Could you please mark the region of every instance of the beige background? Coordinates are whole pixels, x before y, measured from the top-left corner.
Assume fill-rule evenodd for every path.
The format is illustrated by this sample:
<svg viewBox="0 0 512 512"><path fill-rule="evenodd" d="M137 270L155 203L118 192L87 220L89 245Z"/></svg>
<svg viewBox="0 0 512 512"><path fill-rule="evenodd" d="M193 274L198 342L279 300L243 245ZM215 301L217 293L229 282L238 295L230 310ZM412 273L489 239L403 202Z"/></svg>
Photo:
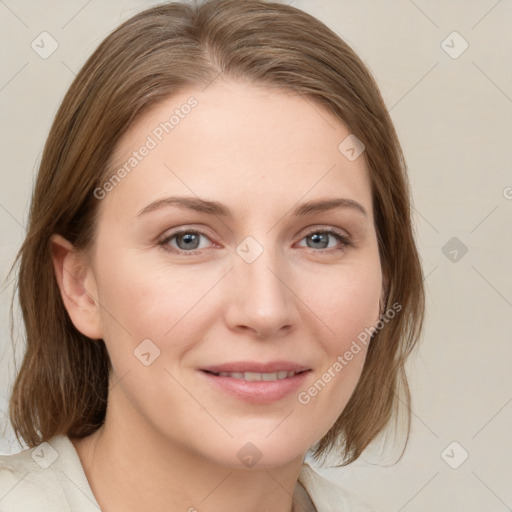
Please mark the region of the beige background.
<svg viewBox="0 0 512 512"><path fill-rule="evenodd" d="M360 460L347 468L319 470L328 478L353 490L384 512L504 511L512 508L512 444L510 435L512 420L512 271L512 169L510 152L512 139L512 0L481 0L463 1L294 0L290 3L320 18L351 45L374 73L396 126L407 159L414 196L415 221L427 288L427 322L421 346L409 367L414 402L412 433L404 458L392 466L400 451L374 446ZM4 278L23 237L31 188L45 139L57 107L77 70L106 34L122 21L155 2L133 0L101 2L97 0L0 0L1 75L0 80L1 133L0 242L0 278ZM6 422L7 400L14 373L8 327L8 306L13 287L9 284L0 295L0 426L1 430L0 453L20 451ZM33 40L45 30L59 43L56 51L44 60L30 47ZM469 456L456 470L449 466L459 465L466 451Z"/></svg>

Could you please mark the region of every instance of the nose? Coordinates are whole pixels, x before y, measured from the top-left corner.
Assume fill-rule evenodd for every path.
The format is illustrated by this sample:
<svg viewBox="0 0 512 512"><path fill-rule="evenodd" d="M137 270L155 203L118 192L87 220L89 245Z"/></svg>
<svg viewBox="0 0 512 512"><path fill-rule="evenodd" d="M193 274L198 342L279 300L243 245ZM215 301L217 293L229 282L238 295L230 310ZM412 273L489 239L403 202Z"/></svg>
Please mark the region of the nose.
<svg viewBox="0 0 512 512"><path fill-rule="evenodd" d="M299 312L297 308L299 299L294 292L293 280L292 275L282 257L276 257L270 250L265 250L255 261L249 263L235 253L234 258L234 266L229 276L228 291L228 300L225 310L225 319L230 329L242 333L249 333L254 337L261 339L268 339L282 336L296 328Z"/></svg>

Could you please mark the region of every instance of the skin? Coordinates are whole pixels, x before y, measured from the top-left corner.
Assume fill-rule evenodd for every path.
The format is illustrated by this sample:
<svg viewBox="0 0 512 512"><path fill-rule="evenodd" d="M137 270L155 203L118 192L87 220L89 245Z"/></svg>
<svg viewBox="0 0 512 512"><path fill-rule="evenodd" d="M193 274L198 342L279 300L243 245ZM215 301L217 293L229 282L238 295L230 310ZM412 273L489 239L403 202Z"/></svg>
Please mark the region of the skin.
<svg viewBox="0 0 512 512"><path fill-rule="evenodd" d="M325 435L343 410L360 377L366 353L365 347L307 404L299 403L295 392L271 404L252 404L214 388L198 369L207 365L244 360L260 361L290 360L312 368L300 390L306 390L346 352L359 333L378 320L383 281L374 224L369 176L364 155L350 162L337 147L351 133L346 126L321 106L289 91L218 79L206 89L192 88L157 105L132 125L115 150L115 165L121 166L168 115L194 95L199 104L100 202L95 241L84 255L58 235L52 237L54 266L64 302L75 326L87 336L104 339L113 365L106 421L98 431L83 440L72 440L102 511L175 510L278 512L292 511L292 495L306 451ZM139 216L139 212L154 201L172 196L186 196L221 202L232 211L231 219L177 206L167 206ZM367 215L347 206L296 217L290 211L304 202L329 198L348 198L362 205ZM204 232L195 255L185 255L187 245L176 238L159 243L179 228ZM133 353L143 339L151 339L161 354L147 367ZM264 251L250 264L235 251L248 235L254 238ZM236 455L250 441L263 456L253 468L246 467ZM333 227L354 243L346 248L334 235L314 237L310 234Z"/></svg>

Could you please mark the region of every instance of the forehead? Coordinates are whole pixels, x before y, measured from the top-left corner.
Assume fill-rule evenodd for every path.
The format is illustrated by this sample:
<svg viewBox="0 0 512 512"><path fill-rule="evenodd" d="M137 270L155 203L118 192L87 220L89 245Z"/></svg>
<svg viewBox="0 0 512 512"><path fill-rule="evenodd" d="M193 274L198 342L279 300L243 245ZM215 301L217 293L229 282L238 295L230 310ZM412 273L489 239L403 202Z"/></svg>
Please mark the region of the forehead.
<svg viewBox="0 0 512 512"><path fill-rule="evenodd" d="M111 200L123 196L140 206L143 201L168 192L193 194L202 197L210 196L214 191L218 200L255 200L261 205L275 206L276 196L285 203L338 193L360 200L371 215L371 193L369 177L364 152L357 159L349 159L342 150L352 135L348 127L318 102L292 91L239 82L218 79L204 89L189 88L155 105L133 124L117 145L112 160L111 171L115 172L124 167L126 176L111 195Z"/></svg>

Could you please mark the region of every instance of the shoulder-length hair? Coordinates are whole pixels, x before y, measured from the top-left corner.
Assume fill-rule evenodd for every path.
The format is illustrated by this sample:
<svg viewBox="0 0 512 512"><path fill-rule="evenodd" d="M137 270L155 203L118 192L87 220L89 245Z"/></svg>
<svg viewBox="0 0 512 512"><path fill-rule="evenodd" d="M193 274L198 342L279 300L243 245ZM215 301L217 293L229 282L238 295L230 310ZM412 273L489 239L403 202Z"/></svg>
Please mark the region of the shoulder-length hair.
<svg viewBox="0 0 512 512"><path fill-rule="evenodd" d="M153 7L128 19L102 42L74 79L56 115L47 139L31 201L27 234L13 265L19 264L17 284L26 333L26 351L14 384L8 413L17 438L32 447L61 433L73 437L86 437L100 427L106 414L110 360L103 340L89 340L74 327L63 304L52 265L50 235L60 234L80 249L87 249L94 238L98 201L93 193L111 172L112 150L132 123L151 107L188 87L209 84L221 73L227 78L245 80L258 85L291 90L323 106L340 119L363 144L371 182L374 217L383 274L387 277L387 304L398 303L402 310L372 337L360 379L345 409L324 437L314 446L314 458L335 450L346 464L355 460L396 414L398 401L411 402L403 363L421 335L425 301L421 267L411 224L411 200L405 160L393 124L372 75L352 49L323 23L295 7L259 0L214 0L192 4L177 2ZM410 414L407 410L407 438L410 427Z"/></svg>

